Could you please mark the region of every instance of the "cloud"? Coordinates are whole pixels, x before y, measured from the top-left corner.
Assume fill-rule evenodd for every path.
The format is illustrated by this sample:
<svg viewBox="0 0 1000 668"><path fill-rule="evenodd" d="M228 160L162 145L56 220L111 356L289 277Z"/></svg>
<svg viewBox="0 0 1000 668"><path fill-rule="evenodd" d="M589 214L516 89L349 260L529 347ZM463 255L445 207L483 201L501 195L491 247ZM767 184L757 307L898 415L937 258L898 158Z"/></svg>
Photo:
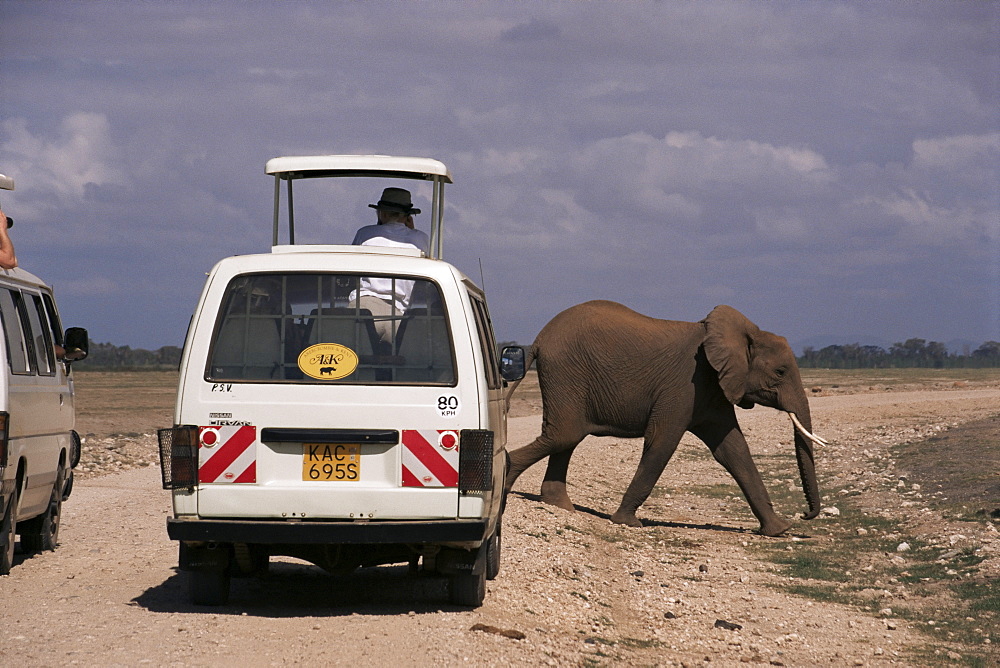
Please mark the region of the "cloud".
<svg viewBox="0 0 1000 668"><path fill-rule="evenodd" d="M88 277L105 298L78 296L63 308L100 320L116 343L147 346L177 343L207 268L225 254L266 251L270 242L271 181L261 173L267 158L290 154L374 152L437 157L450 166L457 182L447 191L446 258L474 276L483 257L499 334L527 339L562 306L593 297L619 299L644 312L697 320L719 301L731 302L776 332L824 333L832 328L946 339L945 330L968 330L971 338L998 337L998 152L995 3L750 3L604 2L488 3L428 3L403 9L391 3L205 3L181 0L169 3L6 3L0 48L5 90L0 102L0 169L19 183L10 197L19 257L61 285ZM323 242L349 237L367 218L366 198L341 206L310 202L300 237Z"/></svg>
<svg viewBox="0 0 1000 668"><path fill-rule="evenodd" d="M502 32L500 36L501 40L515 43L530 42L542 40L550 40L559 37L561 32L558 26L551 22L533 18L527 22L518 24Z"/></svg>
<svg viewBox="0 0 1000 668"><path fill-rule="evenodd" d="M122 185L126 180L120 168L120 153L112 141L108 119L102 113L82 112L67 114L53 131L34 133L29 129L27 119L14 118L3 121L2 126L4 138L0 147L13 173L32 174L32 179L25 183L25 191L37 190L71 199L81 199L89 186Z"/></svg>
<svg viewBox="0 0 1000 668"><path fill-rule="evenodd" d="M972 168L984 168L995 174L1000 166L1000 131L981 135L968 134L927 139L918 139L913 142L913 166L918 169L935 170L966 170Z"/></svg>
<svg viewBox="0 0 1000 668"><path fill-rule="evenodd" d="M913 143L913 158L908 164L890 165L877 171L876 183L883 184L884 192L872 193L871 182L863 191L860 184L853 205L860 207L871 207L891 221L901 222L905 227L905 235L912 235L919 243L934 246L953 245L957 239L972 246L1000 241L1000 200L996 193L996 184L1000 182L1000 132L980 135L970 134L917 139ZM867 172L866 180L872 176Z"/></svg>

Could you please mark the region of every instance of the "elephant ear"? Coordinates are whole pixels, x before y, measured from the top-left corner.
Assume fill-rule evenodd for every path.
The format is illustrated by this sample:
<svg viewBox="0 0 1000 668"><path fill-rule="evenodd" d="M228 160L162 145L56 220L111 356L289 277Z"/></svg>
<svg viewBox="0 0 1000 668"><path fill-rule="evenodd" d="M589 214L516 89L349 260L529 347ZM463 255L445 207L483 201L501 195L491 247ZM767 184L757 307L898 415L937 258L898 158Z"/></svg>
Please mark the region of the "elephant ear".
<svg viewBox="0 0 1000 668"><path fill-rule="evenodd" d="M750 366L750 350L753 339L761 330L740 312L730 306L719 305L702 321L706 328L704 348L708 361L718 374L720 385L731 404L740 405L746 392Z"/></svg>

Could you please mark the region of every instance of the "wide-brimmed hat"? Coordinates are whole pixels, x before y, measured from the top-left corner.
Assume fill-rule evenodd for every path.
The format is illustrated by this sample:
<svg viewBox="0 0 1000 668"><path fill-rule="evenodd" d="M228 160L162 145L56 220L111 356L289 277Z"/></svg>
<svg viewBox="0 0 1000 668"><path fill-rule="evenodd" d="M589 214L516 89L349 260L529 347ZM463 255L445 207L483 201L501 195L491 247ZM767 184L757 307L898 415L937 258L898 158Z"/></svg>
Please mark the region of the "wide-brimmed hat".
<svg viewBox="0 0 1000 668"><path fill-rule="evenodd" d="M394 210L409 214L420 214L420 209L413 208L410 191L400 188L390 187L384 189L381 199L377 204L369 204L369 208Z"/></svg>

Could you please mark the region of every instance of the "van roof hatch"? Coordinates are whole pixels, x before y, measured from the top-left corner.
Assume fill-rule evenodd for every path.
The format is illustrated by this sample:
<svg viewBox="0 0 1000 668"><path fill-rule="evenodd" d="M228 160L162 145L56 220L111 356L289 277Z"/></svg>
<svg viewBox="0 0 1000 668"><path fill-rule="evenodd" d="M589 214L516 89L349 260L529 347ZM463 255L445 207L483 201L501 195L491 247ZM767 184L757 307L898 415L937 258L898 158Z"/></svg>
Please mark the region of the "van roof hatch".
<svg viewBox="0 0 1000 668"><path fill-rule="evenodd" d="M268 160L264 172L275 176L274 192L273 245L278 246L280 185L282 180L287 181L289 243L294 245L293 182L298 179L342 177L383 177L387 178L424 180L433 182L433 189L430 226L430 256L439 260L442 256L442 225L444 205L444 183L452 183L450 172L443 163L435 159L381 155L322 155L318 156L295 156L279 157Z"/></svg>

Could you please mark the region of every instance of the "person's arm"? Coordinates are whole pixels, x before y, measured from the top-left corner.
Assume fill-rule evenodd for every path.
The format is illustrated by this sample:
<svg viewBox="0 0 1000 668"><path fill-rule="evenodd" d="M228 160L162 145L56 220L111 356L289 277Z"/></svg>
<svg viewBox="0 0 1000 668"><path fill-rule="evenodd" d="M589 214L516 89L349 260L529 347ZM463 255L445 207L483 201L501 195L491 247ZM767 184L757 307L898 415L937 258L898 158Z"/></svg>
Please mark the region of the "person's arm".
<svg viewBox="0 0 1000 668"><path fill-rule="evenodd" d="M7 269L12 269L18 266L13 244L8 234L6 222L6 216L0 208L0 268Z"/></svg>

